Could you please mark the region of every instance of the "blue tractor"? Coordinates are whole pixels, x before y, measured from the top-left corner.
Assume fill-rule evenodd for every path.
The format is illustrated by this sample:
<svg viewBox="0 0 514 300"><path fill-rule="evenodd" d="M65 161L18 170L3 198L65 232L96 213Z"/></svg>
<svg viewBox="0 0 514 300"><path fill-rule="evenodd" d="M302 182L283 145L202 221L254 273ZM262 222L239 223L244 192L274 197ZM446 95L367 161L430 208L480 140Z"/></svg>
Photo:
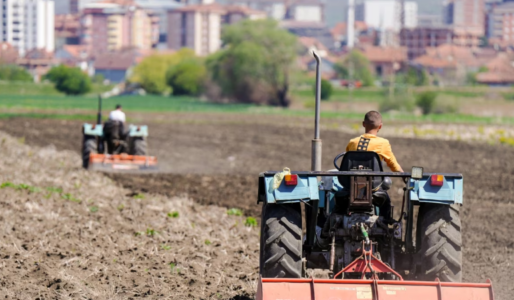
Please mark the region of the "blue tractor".
<svg viewBox="0 0 514 300"><path fill-rule="evenodd" d="M138 126L130 124L126 129L122 122L109 120L102 124L102 115L101 108L103 99L99 96L97 123L93 124L85 123L82 128L83 136L82 149L83 167L90 170L122 172L149 172L157 170L157 159L152 156L148 156L147 144L148 128L146 125Z"/></svg>
<svg viewBox="0 0 514 300"><path fill-rule="evenodd" d="M341 153L334 158L334 170L321 171L321 141L319 133L319 59L315 54L318 64L315 133L312 143L312 171L302 172L262 172L259 177L258 203L262 203L260 254L260 277L257 299L392 299L393 294L399 296L393 299L410 299L429 291L437 293L437 288L448 288L449 292L466 296L447 299L493 299L491 283L462 285L462 242L459 209L463 202L463 174L427 173L420 167L413 167L411 173L383 172L380 158L375 152L359 151ZM394 215L387 193L392 184L392 178L400 178L404 181L402 207L399 215ZM440 299L430 296L419 296L419 299Z"/></svg>

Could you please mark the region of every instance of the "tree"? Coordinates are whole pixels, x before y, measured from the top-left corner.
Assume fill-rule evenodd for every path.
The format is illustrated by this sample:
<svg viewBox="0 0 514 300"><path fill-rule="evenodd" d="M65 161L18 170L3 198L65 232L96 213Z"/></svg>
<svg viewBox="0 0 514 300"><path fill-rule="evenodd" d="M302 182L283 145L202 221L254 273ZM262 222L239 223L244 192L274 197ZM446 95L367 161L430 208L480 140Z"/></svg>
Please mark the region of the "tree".
<svg viewBox="0 0 514 300"><path fill-rule="evenodd" d="M371 70L371 66L369 60L359 51L354 49L344 58L342 62L336 64L334 69L338 73L339 77L349 80L361 81L364 86L372 86L374 83L374 79Z"/></svg>
<svg viewBox="0 0 514 300"><path fill-rule="evenodd" d="M33 81L33 78L30 73L25 70L25 69L15 65L0 65L0 80L11 81L23 81L28 82Z"/></svg>
<svg viewBox="0 0 514 300"><path fill-rule="evenodd" d="M418 94L416 97L416 105L421 108L423 114L426 115L432 112L436 103L435 101L437 97L437 93L435 92L434 92L429 91Z"/></svg>
<svg viewBox="0 0 514 300"><path fill-rule="evenodd" d="M68 95L79 95L87 93L91 90L91 82L90 78L77 67L69 67L64 65L60 65L56 67L53 67L45 76L45 78L54 83L57 90L64 93Z"/></svg>
<svg viewBox="0 0 514 300"><path fill-rule="evenodd" d="M289 105L289 92L290 78L296 58L296 39L293 35L278 27L278 22L271 20L246 20L236 24L225 27L222 34L222 40L224 48L208 58L207 65L210 75L210 79L220 87L222 96L237 102L277 105L285 107Z"/></svg>
<svg viewBox="0 0 514 300"><path fill-rule="evenodd" d="M166 81L166 72L173 66L177 64L181 61L195 56L194 51L190 49L184 48L172 54L154 54L145 58L136 66L135 66L131 76L130 75L129 81L133 83L138 83L147 93L154 94L163 94L171 91Z"/></svg>
<svg viewBox="0 0 514 300"><path fill-rule="evenodd" d="M401 80L403 79L405 83L415 86L424 86L429 85L430 82L428 73L423 69L410 66L408 68L404 78L400 77L397 79Z"/></svg>
<svg viewBox="0 0 514 300"><path fill-rule="evenodd" d="M206 77L206 68L202 60L196 57L192 57L182 61L175 65L171 66L166 75L166 81L173 91L173 95L188 95L195 96L200 94Z"/></svg>
<svg viewBox="0 0 514 300"><path fill-rule="evenodd" d="M331 96L333 92L333 87L330 81L329 81L325 79L321 79L321 87L320 96L321 100L328 100ZM314 84L313 90L315 94L316 92L316 84Z"/></svg>

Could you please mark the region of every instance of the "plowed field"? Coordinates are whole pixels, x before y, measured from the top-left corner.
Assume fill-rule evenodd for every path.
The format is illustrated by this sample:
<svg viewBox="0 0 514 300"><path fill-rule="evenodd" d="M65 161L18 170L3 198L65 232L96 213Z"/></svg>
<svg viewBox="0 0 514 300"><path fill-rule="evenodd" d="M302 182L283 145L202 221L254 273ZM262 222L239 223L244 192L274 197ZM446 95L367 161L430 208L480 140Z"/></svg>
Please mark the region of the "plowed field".
<svg viewBox="0 0 514 300"><path fill-rule="evenodd" d="M286 166L296 170L308 170L310 163L310 140L312 136L312 120L291 118L285 120L272 116L246 116L207 114L170 114L165 118L161 115L140 115L136 116L149 125L151 135L149 142L151 154L158 156L163 173L147 175L107 175L126 189L127 195L142 193L164 199L187 198L194 202L186 209L198 213L187 215L194 222L203 222L212 225L209 230L227 229L228 223L200 214L207 209L204 205L213 205L224 208L240 207L247 216L259 217L260 207L256 204L257 176L260 171L281 169ZM390 138L393 149L401 165L407 170L413 165L425 167L428 171L455 172L464 173L465 203L462 209L464 253L464 280L470 282L484 282L486 278L491 278L495 287L497 299L509 299L514 293L512 263L514 259L514 239L509 233L514 214L514 149L510 147L445 141ZM80 132L81 122L46 120L15 119L0 121L0 129L18 138L24 137L25 144L42 147L53 145L59 150L71 150L78 153L81 141ZM191 285L189 298L209 298L223 290L222 297L251 296L258 263L258 231L244 228L246 241L243 248L249 251L245 262L239 258L226 265L224 271L242 276L239 288L242 292L238 294L228 288L236 283L217 282L218 275L207 281L211 284L203 290L206 279ZM336 130L323 129L322 133L323 145L323 168L332 169L332 158L343 150L350 135ZM67 239L78 245L80 239L75 233L85 224L75 225L71 221ZM152 217L152 211L132 215L131 222L143 224ZM226 251L237 251L220 242L211 254ZM37 235L48 235L43 226L32 229L32 239L37 239ZM114 289L118 285L130 286L137 283L111 281L106 287ZM3 259L4 266L16 267L16 258ZM187 250L193 258L198 248L184 248L181 253L187 258ZM215 271L205 266L200 273L207 277ZM150 250L145 252L148 260L158 260ZM116 236L108 221L102 226ZM98 248L98 253L111 251L110 247ZM168 223L158 223L163 228L174 228ZM398 204L399 196L394 189L392 195ZM92 176L78 170L77 176ZM43 160L48 162L52 157L43 158L40 168L44 168ZM70 258L54 258L61 263ZM178 282L186 284L190 278ZM21 207L16 213L23 215ZM115 201L116 195L108 195ZM41 286L48 283L35 282ZM204 294L195 294L200 289ZM3 244L12 242L4 239ZM12 275L1 273L8 278ZM193 220L199 217L202 221Z"/></svg>

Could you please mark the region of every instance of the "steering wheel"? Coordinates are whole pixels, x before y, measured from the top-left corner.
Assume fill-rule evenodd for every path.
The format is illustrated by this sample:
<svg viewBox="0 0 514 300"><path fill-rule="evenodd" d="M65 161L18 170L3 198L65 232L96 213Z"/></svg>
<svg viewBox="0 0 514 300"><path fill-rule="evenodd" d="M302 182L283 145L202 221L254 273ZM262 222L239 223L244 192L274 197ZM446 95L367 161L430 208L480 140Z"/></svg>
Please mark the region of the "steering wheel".
<svg viewBox="0 0 514 300"><path fill-rule="evenodd" d="M344 156L346 152L341 152L343 153L338 154L334 159L333 163L336 169L339 170L339 167L337 163L340 158Z"/></svg>

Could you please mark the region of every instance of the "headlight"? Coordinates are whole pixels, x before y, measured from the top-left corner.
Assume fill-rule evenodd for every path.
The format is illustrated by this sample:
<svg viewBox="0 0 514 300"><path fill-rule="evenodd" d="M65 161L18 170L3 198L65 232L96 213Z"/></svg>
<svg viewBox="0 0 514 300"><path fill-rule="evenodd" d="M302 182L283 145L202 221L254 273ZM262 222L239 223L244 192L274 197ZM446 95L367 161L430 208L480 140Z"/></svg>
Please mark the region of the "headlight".
<svg viewBox="0 0 514 300"><path fill-rule="evenodd" d="M412 167L411 174L411 178L416 179L422 179L423 177L423 168L421 167Z"/></svg>

